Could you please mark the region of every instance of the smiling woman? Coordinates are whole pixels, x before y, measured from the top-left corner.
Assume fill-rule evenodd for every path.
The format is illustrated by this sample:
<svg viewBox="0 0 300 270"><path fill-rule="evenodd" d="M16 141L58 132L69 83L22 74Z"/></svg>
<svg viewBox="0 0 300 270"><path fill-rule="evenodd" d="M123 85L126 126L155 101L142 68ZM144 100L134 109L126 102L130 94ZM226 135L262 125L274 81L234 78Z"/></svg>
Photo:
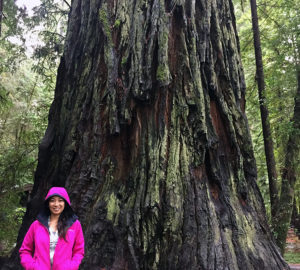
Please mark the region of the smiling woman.
<svg viewBox="0 0 300 270"><path fill-rule="evenodd" d="M64 199L58 196L54 196L49 199L49 207L51 214L51 218L56 218L58 219L60 215L63 211L65 207L65 203Z"/></svg>
<svg viewBox="0 0 300 270"><path fill-rule="evenodd" d="M84 255L84 240L81 225L77 217L72 210L70 200L66 190L61 187L52 187L49 191L45 199L44 208L38 216L36 221L31 225L25 237L20 250L21 263L25 270L34 269L44 270L73 269L78 269L79 266Z"/></svg>

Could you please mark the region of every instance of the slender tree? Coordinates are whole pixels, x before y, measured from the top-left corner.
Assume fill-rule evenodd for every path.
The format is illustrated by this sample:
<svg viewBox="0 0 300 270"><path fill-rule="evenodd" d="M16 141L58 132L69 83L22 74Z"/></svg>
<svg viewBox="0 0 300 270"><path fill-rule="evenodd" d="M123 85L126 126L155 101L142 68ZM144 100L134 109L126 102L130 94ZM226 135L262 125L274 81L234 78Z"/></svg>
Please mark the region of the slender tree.
<svg viewBox="0 0 300 270"><path fill-rule="evenodd" d="M265 154L268 174L269 185L269 189L271 205L271 214L272 218L274 218L278 209L278 191L277 176L276 163L274 153L274 149L272 136L269 118L269 113L266 100L264 75L261 45L260 38L260 33L257 12L256 0L250 0L252 20L253 33L254 47L255 51L256 69L256 79L258 87L258 93L262 126L263 133Z"/></svg>
<svg viewBox="0 0 300 270"><path fill-rule="evenodd" d="M47 191L53 185L66 187L71 195L73 207L77 212L83 225L86 242L86 256L80 269L284 269L288 268L272 239L265 215L264 205L256 183L256 168L244 110L245 102L245 85L240 59L233 7L231 0L167 1L158 0L148 1L137 0L111 1L72 0L64 53L59 67L54 101L50 110L48 128L39 149L39 159L32 196L19 234L17 247L5 269L18 269L17 250Z"/></svg>
<svg viewBox="0 0 300 270"><path fill-rule="evenodd" d="M298 236L299 238L300 234L300 215L298 207L297 209L296 195L296 191L294 195L294 199L293 210L291 220L291 224L295 229L296 233Z"/></svg>
<svg viewBox="0 0 300 270"><path fill-rule="evenodd" d="M3 11L3 0L0 0L0 35L1 37L2 29L2 25Z"/></svg>
<svg viewBox="0 0 300 270"><path fill-rule="evenodd" d="M281 170L281 190L274 189L270 189L271 204L273 205L272 198L275 198L275 204L272 210L273 231L278 245L283 253L284 251L287 231L290 224L295 194L296 182L299 172L298 166L299 154L298 140L299 132L298 106L297 102L299 94L297 88L297 79L299 72L299 40L297 36L299 21L298 17L299 10L297 1L290 1L287 3L281 0L277 0L276 5L276 10L271 9L267 2L261 1L259 9L262 18L265 22L263 29L263 40L266 63L267 63L268 83L270 90L268 94L268 101L272 115L274 124L276 130L275 135L277 146L277 158L278 164L283 164ZM251 9L254 19L253 28L258 30L258 26L256 8L256 3L252 3ZM259 32L256 32L256 48L260 47L259 38ZM261 56L260 48L256 55L256 59ZM261 66L263 61L258 61ZM278 103L278 98L282 99ZM271 192L279 192L276 194ZM292 77L296 74L295 78Z"/></svg>

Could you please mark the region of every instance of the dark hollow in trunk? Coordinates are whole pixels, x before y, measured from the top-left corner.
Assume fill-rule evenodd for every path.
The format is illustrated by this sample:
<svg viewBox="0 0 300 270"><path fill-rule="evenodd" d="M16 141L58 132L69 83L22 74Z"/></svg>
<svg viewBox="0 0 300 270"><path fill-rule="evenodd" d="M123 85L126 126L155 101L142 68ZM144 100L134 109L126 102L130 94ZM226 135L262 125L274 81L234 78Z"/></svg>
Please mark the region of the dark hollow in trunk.
<svg viewBox="0 0 300 270"><path fill-rule="evenodd" d="M68 29L64 54L59 68L55 96L49 115L49 125L40 147L39 160L32 196L18 238L18 248L30 223L35 219L38 207L50 186L55 185L66 186L71 196L72 205L77 212L83 225L86 243L86 255L80 269L208 269L287 269L286 265L272 239L266 219L264 205L256 183L256 167L244 109L245 103L244 96L245 86L239 53L239 48L232 2L227 0L167 1L160 0L146 1L139 0L128 1L73 0ZM15 265L16 257L11 259L10 265Z"/></svg>

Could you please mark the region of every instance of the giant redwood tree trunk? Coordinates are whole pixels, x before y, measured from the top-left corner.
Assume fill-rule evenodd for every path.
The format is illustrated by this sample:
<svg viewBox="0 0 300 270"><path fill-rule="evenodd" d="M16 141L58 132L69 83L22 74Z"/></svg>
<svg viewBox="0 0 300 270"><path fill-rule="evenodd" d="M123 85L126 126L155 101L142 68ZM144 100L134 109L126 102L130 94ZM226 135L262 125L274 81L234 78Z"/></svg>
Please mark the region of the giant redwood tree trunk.
<svg viewBox="0 0 300 270"><path fill-rule="evenodd" d="M267 223L262 199L256 184L256 168L244 110L245 103L244 96L245 87L239 52L232 2L228 0L176 0L125 0L121 1L95 0L73 0L64 54L59 68L55 96L50 112L48 129L40 146L39 161L32 196L19 234L18 247L30 223L37 215L38 207L49 188L54 185L65 186L71 195L71 199L83 225L86 243L86 255L81 269L208 269L288 269L273 241Z"/></svg>

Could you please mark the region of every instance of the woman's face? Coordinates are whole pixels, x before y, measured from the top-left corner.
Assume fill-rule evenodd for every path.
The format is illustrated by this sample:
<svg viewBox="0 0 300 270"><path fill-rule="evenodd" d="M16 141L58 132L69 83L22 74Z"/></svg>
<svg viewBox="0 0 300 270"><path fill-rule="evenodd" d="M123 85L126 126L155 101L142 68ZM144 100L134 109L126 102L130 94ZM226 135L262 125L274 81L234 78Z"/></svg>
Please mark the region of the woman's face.
<svg viewBox="0 0 300 270"><path fill-rule="evenodd" d="M49 199L49 208L52 215L60 215L63 211L65 207L65 202L61 197L57 196L54 196Z"/></svg>

